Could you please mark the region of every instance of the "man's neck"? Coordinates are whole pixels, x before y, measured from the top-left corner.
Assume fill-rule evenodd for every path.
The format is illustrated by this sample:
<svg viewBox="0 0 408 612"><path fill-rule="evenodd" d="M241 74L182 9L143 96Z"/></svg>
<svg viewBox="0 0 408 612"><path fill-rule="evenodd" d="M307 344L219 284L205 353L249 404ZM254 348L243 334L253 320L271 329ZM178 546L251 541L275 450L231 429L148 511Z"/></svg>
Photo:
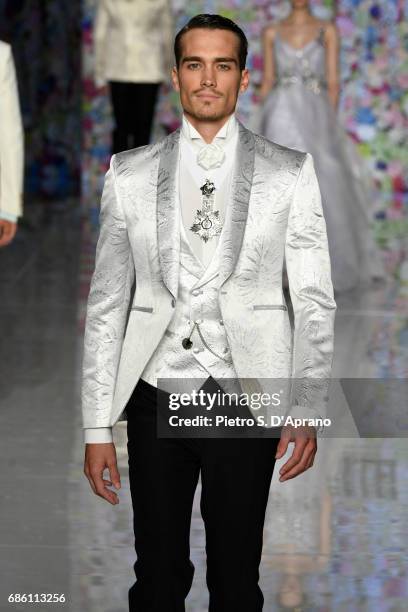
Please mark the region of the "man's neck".
<svg viewBox="0 0 408 612"><path fill-rule="evenodd" d="M207 144L211 143L218 132L229 119L233 113L227 116L221 118L215 121L211 121L201 120L194 117L188 113L184 111L184 115L187 119L199 133Z"/></svg>

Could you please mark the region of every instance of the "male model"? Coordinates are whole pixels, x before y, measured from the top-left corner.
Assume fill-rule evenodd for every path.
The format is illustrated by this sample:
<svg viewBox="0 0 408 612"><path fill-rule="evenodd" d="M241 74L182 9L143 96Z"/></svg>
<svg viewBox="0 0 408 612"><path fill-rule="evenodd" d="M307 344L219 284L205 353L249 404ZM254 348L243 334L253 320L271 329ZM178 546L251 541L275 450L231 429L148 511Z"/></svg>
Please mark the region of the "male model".
<svg viewBox="0 0 408 612"><path fill-rule="evenodd" d="M141 612L173 612L185 610L184 602L192 583L194 568L189 558L189 534L193 498L200 472L202 485L201 508L206 534L207 574L211 612L255 612L263 609L263 596L258 584L265 511L275 459L283 456L290 441L295 442L293 455L281 469L281 482L310 468L316 451L316 429L305 426L301 438L284 426L280 438L167 438L156 435L157 399L165 394L157 379L204 379L213 390L221 379L326 378L330 373L333 345L334 302L326 230L312 157L306 153L282 147L247 130L234 115L238 95L248 88L247 41L240 27L219 15L197 15L177 35L175 41L176 64L171 75L184 111L182 126L160 142L114 155L106 178L101 207L101 226L87 310L83 371L83 422L86 446L84 471L94 492L114 505L120 500L108 486L121 487L111 429L118 420L127 420L130 483L134 517L137 580L129 591L129 610ZM293 338L282 288L282 272L285 256L295 321ZM110 479L103 479L104 468L109 469Z"/></svg>
<svg viewBox="0 0 408 612"><path fill-rule="evenodd" d="M24 161L24 136L16 75L11 46L4 41L0 41L0 247L7 246L13 239L17 230L18 217L22 216L23 206L22 198Z"/></svg>

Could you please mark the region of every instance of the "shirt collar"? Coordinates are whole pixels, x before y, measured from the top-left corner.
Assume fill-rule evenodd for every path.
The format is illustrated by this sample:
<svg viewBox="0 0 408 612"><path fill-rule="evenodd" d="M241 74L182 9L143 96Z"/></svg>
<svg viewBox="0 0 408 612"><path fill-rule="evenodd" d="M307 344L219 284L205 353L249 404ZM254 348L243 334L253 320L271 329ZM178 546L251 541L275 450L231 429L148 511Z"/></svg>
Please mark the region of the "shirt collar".
<svg viewBox="0 0 408 612"><path fill-rule="evenodd" d="M229 142L235 133L238 127L238 123L234 112L216 134L212 142L215 143L218 139L223 139L217 143L221 144ZM189 122L184 113L183 112L182 121L182 133L186 139L195 144L205 145L206 143L200 134L193 125ZM200 139L202 143L199 143Z"/></svg>

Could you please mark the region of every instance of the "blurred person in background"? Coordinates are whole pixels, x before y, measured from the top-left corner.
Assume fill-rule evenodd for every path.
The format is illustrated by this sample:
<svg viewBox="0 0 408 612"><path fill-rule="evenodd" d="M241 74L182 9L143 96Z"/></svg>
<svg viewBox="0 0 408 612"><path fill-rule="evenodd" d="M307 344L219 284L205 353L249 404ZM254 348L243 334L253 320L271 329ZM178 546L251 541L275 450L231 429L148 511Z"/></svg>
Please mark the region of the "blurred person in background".
<svg viewBox="0 0 408 612"><path fill-rule="evenodd" d="M292 9L287 18L265 27L263 31L263 75L259 92L261 104L256 116L254 131L277 143L311 153L315 161L316 172L321 190L324 214L327 226L334 289L339 292L367 285L372 280L385 277L383 265L371 231L370 205L371 199L369 181L363 162L336 116L340 90L339 75L339 33L334 22L318 19L311 14L309 0L291 0Z"/></svg>
<svg viewBox="0 0 408 612"><path fill-rule="evenodd" d="M0 248L8 245L13 239L17 230L18 217L22 216L23 211L22 193L23 189L24 153L24 135L19 100L17 81L11 46L4 41L0 41Z"/></svg>
<svg viewBox="0 0 408 612"><path fill-rule="evenodd" d="M159 87L169 76L173 65L173 19L169 0L99 0L94 31L95 69L95 84L101 88L108 83L114 117L115 125L113 133L113 153L148 144L150 140L150 136Z"/></svg>

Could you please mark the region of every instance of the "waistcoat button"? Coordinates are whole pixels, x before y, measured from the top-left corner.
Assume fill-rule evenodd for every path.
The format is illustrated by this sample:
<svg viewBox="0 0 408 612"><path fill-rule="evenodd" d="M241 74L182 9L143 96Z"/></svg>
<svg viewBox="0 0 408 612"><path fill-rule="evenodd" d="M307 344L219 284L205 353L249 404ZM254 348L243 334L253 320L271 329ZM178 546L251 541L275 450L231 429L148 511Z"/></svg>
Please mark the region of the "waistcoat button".
<svg viewBox="0 0 408 612"><path fill-rule="evenodd" d="M222 319L219 320L220 325L224 325L224 323Z"/></svg>
<svg viewBox="0 0 408 612"><path fill-rule="evenodd" d="M194 290L193 289L191 293L195 296L199 295L199 290L197 289Z"/></svg>
<svg viewBox="0 0 408 612"><path fill-rule="evenodd" d="M171 305L174 309L175 305L175 300L173 297L171 301Z"/></svg>
<svg viewBox="0 0 408 612"><path fill-rule="evenodd" d="M193 351L193 353L197 354L198 353L202 350L199 348L194 348Z"/></svg>

